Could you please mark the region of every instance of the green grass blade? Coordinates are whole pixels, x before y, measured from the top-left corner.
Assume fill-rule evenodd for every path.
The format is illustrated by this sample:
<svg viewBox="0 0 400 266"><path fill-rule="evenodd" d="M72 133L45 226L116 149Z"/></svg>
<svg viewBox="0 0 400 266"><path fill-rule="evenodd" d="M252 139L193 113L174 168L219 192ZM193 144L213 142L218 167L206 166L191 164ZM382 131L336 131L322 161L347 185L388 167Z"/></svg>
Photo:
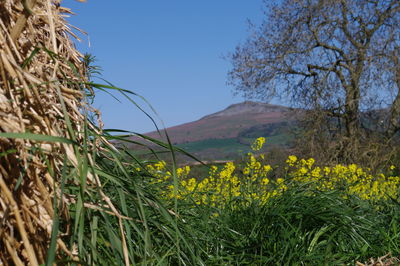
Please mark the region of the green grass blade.
<svg viewBox="0 0 400 266"><path fill-rule="evenodd" d="M8 133L0 132L0 137L15 139L19 139L34 140L42 142L61 143L71 144L74 145L78 145L78 143L72 140L62 137L46 135L41 134L27 133Z"/></svg>

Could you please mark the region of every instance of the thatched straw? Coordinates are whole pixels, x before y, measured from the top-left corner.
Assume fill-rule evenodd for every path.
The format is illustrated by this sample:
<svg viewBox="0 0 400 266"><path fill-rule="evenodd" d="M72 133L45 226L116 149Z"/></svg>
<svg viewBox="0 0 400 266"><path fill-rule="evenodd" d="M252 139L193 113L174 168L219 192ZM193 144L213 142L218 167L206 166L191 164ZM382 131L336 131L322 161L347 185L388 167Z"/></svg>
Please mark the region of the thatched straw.
<svg viewBox="0 0 400 266"><path fill-rule="evenodd" d="M79 134L72 136L71 132L80 132L83 127L83 119L81 114L83 91L82 80L85 76L82 56L75 48L70 39L73 34L62 16L70 11L60 6L60 0L1 0L0 5L0 132L29 133L16 138L0 138L0 264L37 265L45 262L51 239L54 212L53 201L55 195L59 195L59 186L64 157L74 164L77 160L72 145L61 141L35 141L30 136L46 135L67 138L80 144L82 138ZM57 254L61 253L73 259L77 253L57 238ZM57 215L64 221L69 220L65 206L68 202L64 198L61 202L65 208L60 208Z"/></svg>

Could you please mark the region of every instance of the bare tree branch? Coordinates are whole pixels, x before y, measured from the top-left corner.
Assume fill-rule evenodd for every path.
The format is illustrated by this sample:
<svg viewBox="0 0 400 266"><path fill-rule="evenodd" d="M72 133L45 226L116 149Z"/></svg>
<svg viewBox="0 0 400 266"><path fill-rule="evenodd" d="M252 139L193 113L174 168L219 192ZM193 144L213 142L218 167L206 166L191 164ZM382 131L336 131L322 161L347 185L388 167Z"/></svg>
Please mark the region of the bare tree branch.
<svg viewBox="0 0 400 266"><path fill-rule="evenodd" d="M400 82L399 58L400 34L400 0L284 0L265 2L272 3L260 28L253 28L253 33L244 44L240 45L231 56L233 67L229 74L229 81L240 94L266 100L275 96L287 95L297 106L301 103L308 109L322 109L330 116L339 118L337 124L343 125L344 132L348 139L356 138L356 132L365 127L361 118L365 110L389 107L388 118L380 130L385 130L393 135L400 131L400 98L399 94ZM397 91L392 98L393 91Z"/></svg>

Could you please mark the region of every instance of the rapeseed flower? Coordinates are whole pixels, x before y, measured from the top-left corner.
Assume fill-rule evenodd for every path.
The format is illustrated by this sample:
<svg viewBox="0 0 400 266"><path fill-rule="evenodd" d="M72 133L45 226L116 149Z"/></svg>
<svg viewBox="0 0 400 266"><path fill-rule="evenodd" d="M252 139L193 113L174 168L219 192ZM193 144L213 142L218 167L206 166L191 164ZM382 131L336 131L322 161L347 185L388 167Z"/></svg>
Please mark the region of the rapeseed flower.
<svg viewBox="0 0 400 266"><path fill-rule="evenodd" d="M264 137L260 137L256 139L251 146L251 148L253 151L257 151L261 150L266 140Z"/></svg>
<svg viewBox="0 0 400 266"><path fill-rule="evenodd" d="M208 205L221 208L231 204L233 199L235 204L248 204L254 201L265 203L272 197L277 197L296 184L305 184L321 191L337 190L342 191L344 197L355 195L362 199L376 201L397 198L400 184L400 177L393 175L394 165L389 167L391 175L380 174L373 176L370 169L364 169L355 164L345 165L338 164L334 166L316 166L314 158L300 159L293 155L288 156L286 162L287 176L271 179L270 175L273 170L272 166L265 162L265 156L261 154L258 158L252 153L248 153L246 161L238 166L233 162L228 162L221 168L211 166L207 177L199 178L190 177L190 167L186 166L176 169L176 175L179 181L176 189L172 181L172 173L167 170L166 162L162 161L145 166L152 175L150 184L165 185L160 191L160 195L167 199L175 198L183 200L189 197L198 205ZM254 151L260 150L265 142L265 138L259 138L251 145Z"/></svg>

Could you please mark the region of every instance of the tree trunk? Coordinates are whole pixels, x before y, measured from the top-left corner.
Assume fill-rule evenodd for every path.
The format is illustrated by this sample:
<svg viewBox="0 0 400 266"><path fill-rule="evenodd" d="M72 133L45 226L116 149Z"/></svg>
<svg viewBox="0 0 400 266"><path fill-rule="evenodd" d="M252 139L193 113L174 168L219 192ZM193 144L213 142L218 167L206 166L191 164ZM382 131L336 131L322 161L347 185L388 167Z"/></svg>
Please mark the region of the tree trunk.
<svg viewBox="0 0 400 266"><path fill-rule="evenodd" d="M397 94L395 99L391 107L390 114L389 126L388 133L389 137L391 137L397 133L400 129L400 72L399 57L397 54L393 54L393 60L395 64L395 86L397 86Z"/></svg>

